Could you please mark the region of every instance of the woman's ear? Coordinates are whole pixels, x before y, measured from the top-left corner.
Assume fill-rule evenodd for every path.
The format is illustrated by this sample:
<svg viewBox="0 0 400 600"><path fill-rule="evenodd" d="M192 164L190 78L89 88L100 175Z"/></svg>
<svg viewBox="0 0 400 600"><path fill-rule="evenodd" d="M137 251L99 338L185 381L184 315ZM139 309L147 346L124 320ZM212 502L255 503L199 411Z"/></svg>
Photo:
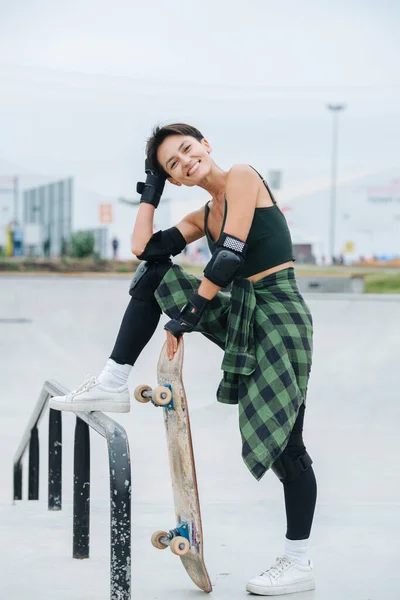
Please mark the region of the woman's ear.
<svg viewBox="0 0 400 600"><path fill-rule="evenodd" d="M174 185L178 186L179 187L183 184L177 181L171 177L168 177L167 181Z"/></svg>
<svg viewBox="0 0 400 600"><path fill-rule="evenodd" d="M206 148L208 154L211 154L212 150L212 148L210 144L206 138L204 138L201 140L201 144Z"/></svg>

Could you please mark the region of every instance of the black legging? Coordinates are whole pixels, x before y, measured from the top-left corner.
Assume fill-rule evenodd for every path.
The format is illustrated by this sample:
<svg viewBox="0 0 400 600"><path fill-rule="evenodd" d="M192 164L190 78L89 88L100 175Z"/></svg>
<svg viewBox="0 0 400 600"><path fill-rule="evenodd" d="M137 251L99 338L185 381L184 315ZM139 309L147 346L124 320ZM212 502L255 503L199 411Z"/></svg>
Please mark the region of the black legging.
<svg viewBox="0 0 400 600"><path fill-rule="evenodd" d="M284 490L287 526L286 538L294 540L308 539L312 525L317 495L317 488L315 474L311 465L297 479L283 484ZM302 437L305 408L304 404L301 406L287 445L282 454L295 460L306 451Z"/></svg>
<svg viewBox="0 0 400 600"><path fill-rule="evenodd" d="M125 312L115 344L112 352L110 358L120 364L127 364L134 365L138 357L153 335L157 327L161 314L161 310L155 298L154 293L166 272L170 267L172 263L154 263L144 274L133 288L130 289L131 299Z"/></svg>
<svg viewBox="0 0 400 600"><path fill-rule="evenodd" d="M145 274L134 289L130 291L132 297L125 312L115 344L110 358L120 364L134 364L143 349L147 344L156 330L161 314L161 310L154 296L155 291L169 266L161 263L156 265ZM313 469L311 466L296 479L287 483L283 483L287 523L286 538L293 540L307 539L310 534L316 502L317 490L316 481ZM287 445L282 455L284 454L294 460L305 452L305 448L302 437L305 407L302 405Z"/></svg>

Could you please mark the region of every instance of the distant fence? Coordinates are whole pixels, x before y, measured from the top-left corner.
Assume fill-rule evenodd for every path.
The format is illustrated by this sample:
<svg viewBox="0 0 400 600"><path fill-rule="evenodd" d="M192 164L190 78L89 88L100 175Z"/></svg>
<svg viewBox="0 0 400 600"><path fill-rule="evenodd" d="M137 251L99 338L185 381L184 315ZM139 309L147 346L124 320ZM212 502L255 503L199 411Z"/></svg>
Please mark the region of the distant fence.
<svg viewBox="0 0 400 600"><path fill-rule="evenodd" d="M128 440L124 428L101 412L77 413L75 430L74 447L73 514L73 558L81 559L89 557L90 491L90 445L89 426L106 439L108 448L110 483L110 600L129 600L131 596L131 472ZM38 424L51 397L66 394L70 391L54 381L48 380L44 385L14 458L14 500L22 500L22 459L29 445L28 500L35 500L39 499L39 472L40 462ZM49 413L48 510L62 510L62 413L50 408Z"/></svg>

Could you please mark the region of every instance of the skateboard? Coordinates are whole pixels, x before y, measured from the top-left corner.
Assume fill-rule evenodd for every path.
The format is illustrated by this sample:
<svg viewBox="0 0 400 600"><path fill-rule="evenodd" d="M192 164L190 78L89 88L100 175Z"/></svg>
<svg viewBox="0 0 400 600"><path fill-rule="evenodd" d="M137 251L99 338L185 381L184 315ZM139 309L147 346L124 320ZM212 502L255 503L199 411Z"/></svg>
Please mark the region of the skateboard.
<svg viewBox="0 0 400 600"><path fill-rule="evenodd" d="M183 337L180 337L177 351L171 362L167 357L167 343L163 345L158 362L157 371L158 387L153 389L147 385L138 386L135 390L135 399L143 403L151 401L155 406L162 407L165 425L176 519L176 527L168 531L157 531L152 535L151 542L156 549L165 549L169 546L172 552L180 557L183 565L192 581L205 592L212 592L212 587L204 561L202 524L190 425L188 405L182 378L182 370L184 351Z"/></svg>

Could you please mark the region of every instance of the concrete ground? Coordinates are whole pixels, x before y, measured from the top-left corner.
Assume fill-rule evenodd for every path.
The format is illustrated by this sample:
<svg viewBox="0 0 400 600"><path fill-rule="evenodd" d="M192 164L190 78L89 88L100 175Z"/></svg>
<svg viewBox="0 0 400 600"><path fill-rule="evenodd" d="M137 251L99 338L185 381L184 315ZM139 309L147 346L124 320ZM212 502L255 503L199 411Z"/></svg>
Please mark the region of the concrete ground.
<svg viewBox="0 0 400 600"><path fill-rule="evenodd" d="M304 438L318 477L318 502L310 546L316 572L317 590L292 596L300 600L394 600L400 598L399 539L400 532L399 437L399 368L400 296L318 295L307 297L315 321L315 356L309 392ZM90 278L9 276L0 278L0 349L2 380L0 432L1 467L0 474L0 600L106 600L109 596L109 504L107 456L104 440L94 431L91 435L92 454L91 513L91 559L86 561L72 560L72 466L74 416L63 416L63 511L50 513L46 507L46 474L47 418L41 424L41 499L37 502L22 501L12 506L12 459L45 380L52 378L72 389L89 373L98 374L110 352L126 302L129 278ZM214 396L220 376L221 351L197 334L186 335L184 380L189 400L203 516L206 562L214 587L214 600L238 600L250 597L245 591L246 581L268 567L282 551L286 529L281 483L270 472L257 484L242 462L236 407L217 404ZM155 550L148 541L153 531L175 526L161 410L151 406L133 403L131 414L115 416L128 432L132 458L132 552L133 600L187 600L204 597L190 581L176 556ZM162 324L138 361L129 381L132 388L141 383L156 384L156 362L164 335ZM26 462L23 494L26 499Z"/></svg>

